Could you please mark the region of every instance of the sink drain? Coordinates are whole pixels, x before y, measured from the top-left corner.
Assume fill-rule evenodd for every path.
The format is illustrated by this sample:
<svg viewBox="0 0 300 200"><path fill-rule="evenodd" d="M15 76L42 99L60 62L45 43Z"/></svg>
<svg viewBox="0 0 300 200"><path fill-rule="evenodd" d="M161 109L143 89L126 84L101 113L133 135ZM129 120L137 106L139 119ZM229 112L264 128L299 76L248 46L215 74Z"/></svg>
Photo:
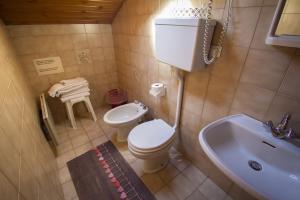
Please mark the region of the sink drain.
<svg viewBox="0 0 300 200"><path fill-rule="evenodd" d="M257 171L261 171L262 169L262 165L256 161L252 160L249 160L248 163L249 166L253 169Z"/></svg>

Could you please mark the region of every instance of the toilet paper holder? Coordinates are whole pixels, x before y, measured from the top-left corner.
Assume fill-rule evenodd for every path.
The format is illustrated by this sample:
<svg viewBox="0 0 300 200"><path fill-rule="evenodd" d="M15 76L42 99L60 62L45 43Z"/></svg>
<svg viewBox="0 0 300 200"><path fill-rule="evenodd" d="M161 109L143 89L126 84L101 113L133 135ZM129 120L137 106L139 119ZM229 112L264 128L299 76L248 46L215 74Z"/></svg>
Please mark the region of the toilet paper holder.
<svg viewBox="0 0 300 200"><path fill-rule="evenodd" d="M162 83L153 83L152 85L151 83L151 87L149 93L149 94L155 97L160 97L165 96L166 92L166 85Z"/></svg>

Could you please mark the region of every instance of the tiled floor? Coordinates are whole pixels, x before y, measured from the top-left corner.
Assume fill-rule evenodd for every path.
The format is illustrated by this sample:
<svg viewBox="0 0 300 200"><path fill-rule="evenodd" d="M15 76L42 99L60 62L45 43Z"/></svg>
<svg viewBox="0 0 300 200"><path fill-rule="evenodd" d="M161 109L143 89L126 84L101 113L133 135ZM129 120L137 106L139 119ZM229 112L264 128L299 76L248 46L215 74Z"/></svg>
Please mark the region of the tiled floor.
<svg viewBox="0 0 300 200"><path fill-rule="evenodd" d="M68 161L98 145L108 140L112 140L120 152L135 171L141 178L146 185L155 195L158 200L230 200L231 198L210 179L207 177L197 168L188 161L182 158L180 158L176 152L171 152L171 158L170 162L166 168L159 172L154 174L144 174L142 170L142 162L131 155L127 148L127 143L117 143L114 136L115 130L104 123L102 117L107 108L103 108L96 111L98 119L97 122L92 121L88 116L77 119L78 128L75 130L72 129L67 121L65 123L59 124L57 128L60 136L59 140L60 144L58 147L59 156L57 158L57 162L59 169L59 176L65 197L65 200L74 200L78 199L77 195L68 170L66 163Z"/></svg>

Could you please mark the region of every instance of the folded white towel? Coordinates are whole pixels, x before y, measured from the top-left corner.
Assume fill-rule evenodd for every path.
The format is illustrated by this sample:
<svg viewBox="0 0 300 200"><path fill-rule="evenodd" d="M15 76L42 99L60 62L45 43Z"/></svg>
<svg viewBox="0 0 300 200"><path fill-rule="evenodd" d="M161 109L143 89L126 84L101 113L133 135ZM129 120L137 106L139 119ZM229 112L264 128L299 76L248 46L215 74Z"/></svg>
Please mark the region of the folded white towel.
<svg viewBox="0 0 300 200"><path fill-rule="evenodd" d="M48 91L48 93L51 97L55 97L58 91L64 87L62 84L58 83L54 84Z"/></svg>
<svg viewBox="0 0 300 200"><path fill-rule="evenodd" d="M76 94L66 97L62 97L60 98L63 103L69 100L81 97L89 96L90 94L90 92L84 92L82 93Z"/></svg>
<svg viewBox="0 0 300 200"><path fill-rule="evenodd" d="M88 82L84 82L86 83L81 84L83 83L76 83L69 85L64 85L59 83L55 84L50 88L48 92L51 97L58 97L63 94L86 87L88 87Z"/></svg>
<svg viewBox="0 0 300 200"><path fill-rule="evenodd" d="M90 89L88 87L84 87L82 88L68 92L61 95L61 99L62 98L68 97L73 95L82 93L86 92L90 92Z"/></svg>
<svg viewBox="0 0 300 200"><path fill-rule="evenodd" d="M72 84L77 83L83 83L87 82L87 80L81 77L78 77L76 78L64 80L61 80L60 83L64 85Z"/></svg>

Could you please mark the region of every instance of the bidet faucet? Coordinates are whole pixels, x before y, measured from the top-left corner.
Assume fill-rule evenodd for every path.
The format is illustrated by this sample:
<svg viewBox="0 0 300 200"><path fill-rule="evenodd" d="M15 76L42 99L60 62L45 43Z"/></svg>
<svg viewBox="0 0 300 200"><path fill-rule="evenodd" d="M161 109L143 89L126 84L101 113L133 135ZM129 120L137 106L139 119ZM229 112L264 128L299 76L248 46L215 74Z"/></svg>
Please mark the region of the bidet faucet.
<svg viewBox="0 0 300 200"><path fill-rule="evenodd" d="M265 125L270 128L271 132L273 136L280 139L291 138L295 138L296 136L292 128L287 128L288 123L291 118L291 114L290 113L286 113L282 118L280 123L278 123L276 127L274 125L272 121L267 121L263 123Z"/></svg>
<svg viewBox="0 0 300 200"><path fill-rule="evenodd" d="M140 102L141 107L145 110L147 109L147 106L145 104L141 103Z"/></svg>

